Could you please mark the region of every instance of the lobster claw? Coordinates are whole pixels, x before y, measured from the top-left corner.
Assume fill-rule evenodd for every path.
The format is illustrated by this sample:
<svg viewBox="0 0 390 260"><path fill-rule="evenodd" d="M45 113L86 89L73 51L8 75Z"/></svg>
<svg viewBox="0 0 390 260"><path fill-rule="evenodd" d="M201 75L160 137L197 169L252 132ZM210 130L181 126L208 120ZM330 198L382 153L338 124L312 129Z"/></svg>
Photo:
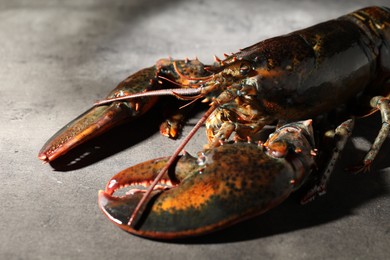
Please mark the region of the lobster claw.
<svg viewBox="0 0 390 260"><path fill-rule="evenodd" d="M144 193L138 186L142 185L147 186L152 183L161 170L167 164L169 157L150 160L124 170L113 177L108 183L104 191L100 191L98 202L101 209L112 222L124 230L137 235L157 239L173 239L206 234L226 227L251 217L261 214L278 205L283 201L294 191L301 186L304 180L310 175L314 165L313 152L313 132L310 120L284 125L272 134L265 144L266 152L262 146L243 142L229 143L202 151L196 158L186 154L179 156L160 180L161 184L154 187L152 194L143 206L136 221L135 225L128 225L133 213ZM119 190L128 186L132 189L123 196L113 194Z"/></svg>
<svg viewBox="0 0 390 260"><path fill-rule="evenodd" d="M290 164L282 160L273 158L264 153L262 147L246 143L235 143L222 146L204 151L197 159L187 154L178 159L161 181L166 187L158 186L146 204L139 220L134 227L127 225L131 214L144 193L133 189L124 196L113 196L114 192L123 187L151 183L160 170L165 164L169 157L148 161L126 169L116 175L109 181L105 190L99 192L99 206L110 220L125 231L145 237L163 239L179 238L205 234L225 227L253 216L258 215L276 206L284 200L294 189L291 181L294 177L294 171Z"/></svg>
<svg viewBox="0 0 390 260"><path fill-rule="evenodd" d="M176 60L162 59L157 62L155 66L143 69L133 74L123 81L101 102L70 122L47 141L38 154L38 158L46 162L52 161L77 146L100 135L110 129L128 120L134 119L140 116L149 110L157 102L158 98L151 90L157 90L163 87L167 88L172 85L187 87L190 83L197 82L190 79L210 75L204 69L204 65L197 60ZM133 96L150 91L152 95L137 97Z"/></svg>
<svg viewBox="0 0 390 260"><path fill-rule="evenodd" d="M88 110L62 128L47 141L38 154L38 158L46 162L52 161L80 144L98 136L115 126L122 123L127 119L138 117L151 108L157 101L157 97L145 97L141 99L134 99L129 101L113 102L109 104L93 107ZM108 99L148 90L151 86L149 79L156 77L157 70L154 66L142 70L130 76L119 84L107 97Z"/></svg>

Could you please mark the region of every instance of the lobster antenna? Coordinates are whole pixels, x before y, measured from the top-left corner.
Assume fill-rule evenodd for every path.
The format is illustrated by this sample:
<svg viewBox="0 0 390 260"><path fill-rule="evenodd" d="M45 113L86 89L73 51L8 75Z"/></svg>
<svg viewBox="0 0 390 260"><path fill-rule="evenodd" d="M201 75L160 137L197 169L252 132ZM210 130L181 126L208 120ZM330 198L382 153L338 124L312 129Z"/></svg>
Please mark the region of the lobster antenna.
<svg viewBox="0 0 390 260"><path fill-rule="evenodd" d="M201 96L197 96L199 97L196 97L192 100L186 104L180 107L179 108L179 109L183 109L184 108L191 105L201 98Z"/></svg>
<svg viewBox="0 0 390 260"><path fill-rule="evenodd" d="M174 81L166 77L162 76L158 76L158 77L171 83L180 87L189 87L185 89L189 89L193 86L195 86L195 87L191 89L202 89L201 84L185 85ZM183 100L192 100L193 102L197 100L203 96L200 94L193 96L186 97L186 96L175 91L175 92L171 93L177 98Z"/></svg>
<svg viewBox="0 0 390 260"><path fill-rule="evenodd" d="M190 87L190 85L184 84L179 83L173 80L163 76L159 75L157 77L164 80L168 81L170 83L180 87Z"/></svg>
<svg viewBox="0 0 390 260"><path fill-rule="evenodd" d="M199 87L201 88L179 88L169 89L153 90L140 93L137 93L118 97L110 98L95 102L95 106L103 105L111 103L117 101L122 101L131 99L135 98L151 96L155 96L172 95L177 97L184 96L191 96L195 95L197 96L201 93L203 88Z"/></svg>
<svg viewBox="0 0 390 260"><path fill-rule="evenodd" d="M172 165L178 157L183 149L194 135L204 123L207 119L219 105L218 103L213 103L211 106L197 123L191 130L189 133L177 148L169 159L167 163L161 170L154 180L148 188L134 210L128 222L128 226L134 227L137 222L136 218L141 210L141 215L142 213L141 208L149 197L154 188L163 176Z"/></svg>

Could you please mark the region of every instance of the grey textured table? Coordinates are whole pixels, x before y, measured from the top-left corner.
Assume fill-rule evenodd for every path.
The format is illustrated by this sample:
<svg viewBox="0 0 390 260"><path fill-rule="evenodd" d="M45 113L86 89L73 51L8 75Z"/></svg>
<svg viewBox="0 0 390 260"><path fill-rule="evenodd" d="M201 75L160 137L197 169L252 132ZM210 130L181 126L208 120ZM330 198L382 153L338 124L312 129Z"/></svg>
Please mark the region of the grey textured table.
<svg viewBox="0 0 390 260"><path fill-rule="evenodd" d="M170 154L178 143L162 137L157 132L157 124L142 119L137 126L126 125L79 149L63 160L52 165L43 165L37 158L38 150L54 132L85 110L96 100L104 96L122 79L141 68L152 65L158 59L170 55L175 58L197 57L206 63L212 62L212 55L232 52L264 39L311 25L369 5L390 5L390 1L335 1L257 1L253 0L231 1L180 1L176 0L78 1L12 1L0 0L0 123L0 174L2 185L0 192L2 198L0 214L0 259L253 259L383 259L390 256L390 184L389 141L385 144L371 172L367 174L353 175L346 173L343 168L357 162L368 148L381 124L378 116L358 121L354 137L348 144L329 185L328 194L305 206L301 206L290 200L266 214L212 235L178 243L166 243L147 240L123 232L107 221L97 206L97 193L113 174L128 166L148 159ZM194 154L206 140L201 130L186 149ZM192 119L184 130L186 134L197 119Z"/></svg>

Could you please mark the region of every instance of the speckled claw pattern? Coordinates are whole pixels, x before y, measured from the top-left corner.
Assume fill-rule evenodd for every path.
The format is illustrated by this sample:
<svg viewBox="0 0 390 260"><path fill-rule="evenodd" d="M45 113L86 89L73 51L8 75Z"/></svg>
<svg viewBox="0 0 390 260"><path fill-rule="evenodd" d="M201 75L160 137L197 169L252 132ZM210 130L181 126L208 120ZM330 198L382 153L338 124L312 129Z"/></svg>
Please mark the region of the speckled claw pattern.
<svg viewBox="0 0 390 260"><path fill-rule="evenodd" d="M276 206L286 199L293 191L300 187L310 174L314 164L314 159L311 152L313 147L311 120L303 122L294 123L282 127L267 141L265 149L259 145L245 142L227 143L221 146L203 151L198 158L193 157L188 154L182 155L161 179L161 185L157 186L140 214L140 219L134 227L127 224L132 212L142 196L142 191L137 186L150 184L167 161L168 157L148 161L126 169L113 177L108 183L105 190L99 192L99 206L108 218L115 224L125 231L141 236L158 239L179 238L206 234L262 213ZM130 189L124 196L114 195L121 189Z"/></svg>
<svg viewBox="0 0 390 260"><path fill-rule="evenodd" d="M118 125L135 119L147 112L150 108L154 106L158 100L158 96L150 96L117 101L115 99L146 92L160 89L163 85L169 86L173 81L176 84L188 84L192 81L188 78L204 76L209 74L203 69L204 65L196 60L177 60L161 59L154 66L140 70L121 82L104 100L104 104L96 105L69 123L49 139L41 149L37 157L45 162L50 162L61 156L81 144L102 134ZM171 135L180 130L180 126L173 126L171 130ZM108 100L114 100L111 102L105 102Z"/></svg>

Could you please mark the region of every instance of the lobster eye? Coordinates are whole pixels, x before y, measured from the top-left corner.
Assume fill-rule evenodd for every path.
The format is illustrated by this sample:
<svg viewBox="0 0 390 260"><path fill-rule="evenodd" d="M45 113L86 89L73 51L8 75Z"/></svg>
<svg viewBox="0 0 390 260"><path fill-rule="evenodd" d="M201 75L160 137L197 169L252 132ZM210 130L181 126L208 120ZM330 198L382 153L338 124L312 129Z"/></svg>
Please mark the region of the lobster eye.
<svg viewBox="0 0 390 260"><path fill-rule="evenodd" d="M239 71L242 76L246 76L251 70L251 68L248 64L244 63L243 62L240 66L240 67Z"/></svg>

